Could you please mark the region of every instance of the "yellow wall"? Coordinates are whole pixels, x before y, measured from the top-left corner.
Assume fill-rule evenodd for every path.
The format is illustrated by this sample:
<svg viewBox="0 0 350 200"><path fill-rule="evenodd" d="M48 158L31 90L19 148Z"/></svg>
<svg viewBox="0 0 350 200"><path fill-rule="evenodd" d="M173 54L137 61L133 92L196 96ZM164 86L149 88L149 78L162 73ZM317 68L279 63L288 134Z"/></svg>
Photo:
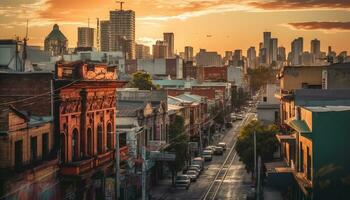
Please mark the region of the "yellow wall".
<svg viewBox="0 0 350 200"><path fill-rule="evenodd" d="M310 85L322 85L322 71L323 67L321 66L304 66L302 67L285 67L283 73L283 77L282 77L280 82L281 90L285 90L289 91L302 88L302 83L307 83Z"/></svg>

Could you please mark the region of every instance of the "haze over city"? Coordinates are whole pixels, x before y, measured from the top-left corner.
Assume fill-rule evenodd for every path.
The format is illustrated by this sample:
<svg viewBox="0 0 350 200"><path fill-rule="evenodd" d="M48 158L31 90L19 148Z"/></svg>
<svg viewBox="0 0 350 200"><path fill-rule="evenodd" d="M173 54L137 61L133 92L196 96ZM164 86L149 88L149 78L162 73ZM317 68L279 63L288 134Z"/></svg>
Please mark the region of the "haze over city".
<svg viewBox="0 0 350 200"><path fill-rule="evenodd" d="M279 45L284 46L289 52L291 40L298 37L304 37L305 49L310 49L310 40L316 38L321 40L321 50L326 51L329 45L336 51L350 51L348 44L350 43L350 2L346 0L287 0L260 1L244 0L174 0L170 1L162 0L149 1L145 0L125 1L124 8L134 10L136 14L136 42L151 46L157 40L162 38L162 32L172 32L176 35L175 48L177 52L183 51L184 46L189 45L193 46L196 52L200 48L217 51L223 54L224 50L241 49L245 52L250 46L258 46L264 31L272 31L275 37L279 38ZM109 10L118 9L120 5L111 0L91 0L87 1L79 0L2 0L0 4L0 38L13 38L17 36L24 37L27 18L29 22L29 44L43 46L43 40L50 31L54 23L59 24L62 31L67 37L69 41L69 47L75 47L77 42L76 27L87 25L90 18L90 27L96 28L96 18L109 19Z"/></svg>

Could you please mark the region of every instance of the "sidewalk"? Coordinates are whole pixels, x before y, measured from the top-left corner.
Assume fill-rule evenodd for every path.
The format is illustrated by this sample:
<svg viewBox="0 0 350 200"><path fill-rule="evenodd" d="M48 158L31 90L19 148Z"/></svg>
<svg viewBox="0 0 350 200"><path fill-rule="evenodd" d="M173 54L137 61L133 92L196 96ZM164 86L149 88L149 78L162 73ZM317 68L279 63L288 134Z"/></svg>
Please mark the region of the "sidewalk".
<svg viewBox="0 0 350 200"><path fill-rule="evenodd" d="M160 179L157 185L153 186L150 190L150 194L152 197L152 199L159 200L164 198L164 195L166 195L168 191L172 189L172 179L170 178L165 178L161 180Z"/></svg>

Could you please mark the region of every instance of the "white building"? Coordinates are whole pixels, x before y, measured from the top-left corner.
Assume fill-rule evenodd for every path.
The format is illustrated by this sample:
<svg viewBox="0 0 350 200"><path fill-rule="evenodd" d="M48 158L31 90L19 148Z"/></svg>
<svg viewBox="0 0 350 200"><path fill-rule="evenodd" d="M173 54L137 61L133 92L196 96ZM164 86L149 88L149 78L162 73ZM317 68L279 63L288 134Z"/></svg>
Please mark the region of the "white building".
<svg viewBox="0 0 350 200"><path fill-rule="evenodd" d="M267 84L263 92L262 98L259 103L257 107L257 116L258 120L266 124L270 124L277 123L279 119L279 112L280 106L279 101L275 98L275 94L279 87L275 84Z"/></svg>

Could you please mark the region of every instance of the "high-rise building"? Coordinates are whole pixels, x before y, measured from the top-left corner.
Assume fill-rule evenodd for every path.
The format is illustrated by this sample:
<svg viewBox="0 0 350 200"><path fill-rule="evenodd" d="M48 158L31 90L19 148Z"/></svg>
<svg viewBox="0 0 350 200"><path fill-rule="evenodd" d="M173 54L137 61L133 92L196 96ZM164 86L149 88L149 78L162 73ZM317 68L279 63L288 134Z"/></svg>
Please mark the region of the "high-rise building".
<svg viewBox="0 0 350 200"><path fill-rule="evenodd" d="M277 60L282 62L286 61L286 51L284 47L278 47L278 51Z"/></svg>
<svg viewBox="0 0 350 200"><path fill-rule="evenodd" d="M168 51L167 53L169 58L173 58L175 56L174 51L174 33L163 33L163 39L165 43L166 41L167 45L167 51Z"/></svg>
<svg viewBox="0 0 350 200"><path fill-rule="evenodd" d="M68 45L68 41L64 34L59 30L59 27L56 23L53 27L53 29L50 33L45 39L44 44L44 50L50 52L51 55L54 56L62 55L67 52Z"/></svg>
<svg viewBox="0 0 350 200"><path fill-rule="evenodd" d="M150 58L150 47L146 45L138 44L136 44L136 59L145 59Z"/></svg>
<svg viewBox="0 0 350 200"><path fill-rule="evenodd" d="M253 47L250 47L247 51L247 67L250 68L256 68L256 52L255 47L251 46Z"/></svg>
<svg viewBox="0 0 350 200"><path fill-rule="evenodd" d="M193 61L194 57L193 59L193 47L189 46L185 46L184 53L184 60L187 61Z"/></svg>
<svg viewBox="0 0 350 200"><path fill-rule="evenodd" d="M109 51L110 34L110 24L108 20L103 20L105 21L100 21L100 45L101 51Z"/></svg>
<svg viewBox="0 0 350 200"><path fill-rule="evenodd" d="M209 52L204 49L200 49L199 53L196 54L196 60L197 66L207 67L216 66L222 66L222 60L221 55L220 55L216 52Z"/></svg>
<svg viewBox="0 0 350 200"><path fill-rule="evenodd" d="M266 55L265 61L266 59L266 64L270 64L271 63L270 58L270 44L271 36L271 32L264 32L263 35L263 48L267 49L266 50L266 54L265 57Z"/></svg>
<svg viewBox="0 0 350 200"><path fill-rule="evenodd" d="M94 45L94 29L89 27L78 27L78 38L77 47L93 47Z"/></svg>
<svg viewBox="0 0 350 200"><path fill-rule="evenodd" d="M109 50L112 51L122 51L126 53L126 58L129 59L134 59L135 57L135 12L131 10L113 10L115 11L110 11L110 37Z"/></svg>
<svg viewBox="0 0 350 200"><path fill-rule="evenodd" d="M229 63L229 61L231 61L233 57L233 52L231 51L225 51L225 55L223 59L223 61L225 65Z"/></svg>
<svg viewBox="0 0 350 200"><path fill-rule="evenodd" d="M303 47L303 39L304 38L300 37L296 39L291 43L291 57L290 59L291 65L295 66L298 65L302 65L302 61Z"/></svg>
<svg viewBox="0 0 350 200"><path fill-rule="evenodd" d="M166 42L157 40L155 45L153 45L153 57L154 59L159 58L168 58L168 44Z"/></svg>
<svg viewBox="0 0 350 200"><path fill-rule="evenodd" d="M321 53L320 44L320 40L316 39L312 40L311 39L311 43L310 52L315 55L316 59L317 58L319 57Z"/></svg>
<svg viewBox="0 0 350 200"><path fill-rule="evenodd" d="M269 57L269 61L272 63L273 61L277 61L278 49L278 39L276 38L272 38L270 41Z"/></svg>

